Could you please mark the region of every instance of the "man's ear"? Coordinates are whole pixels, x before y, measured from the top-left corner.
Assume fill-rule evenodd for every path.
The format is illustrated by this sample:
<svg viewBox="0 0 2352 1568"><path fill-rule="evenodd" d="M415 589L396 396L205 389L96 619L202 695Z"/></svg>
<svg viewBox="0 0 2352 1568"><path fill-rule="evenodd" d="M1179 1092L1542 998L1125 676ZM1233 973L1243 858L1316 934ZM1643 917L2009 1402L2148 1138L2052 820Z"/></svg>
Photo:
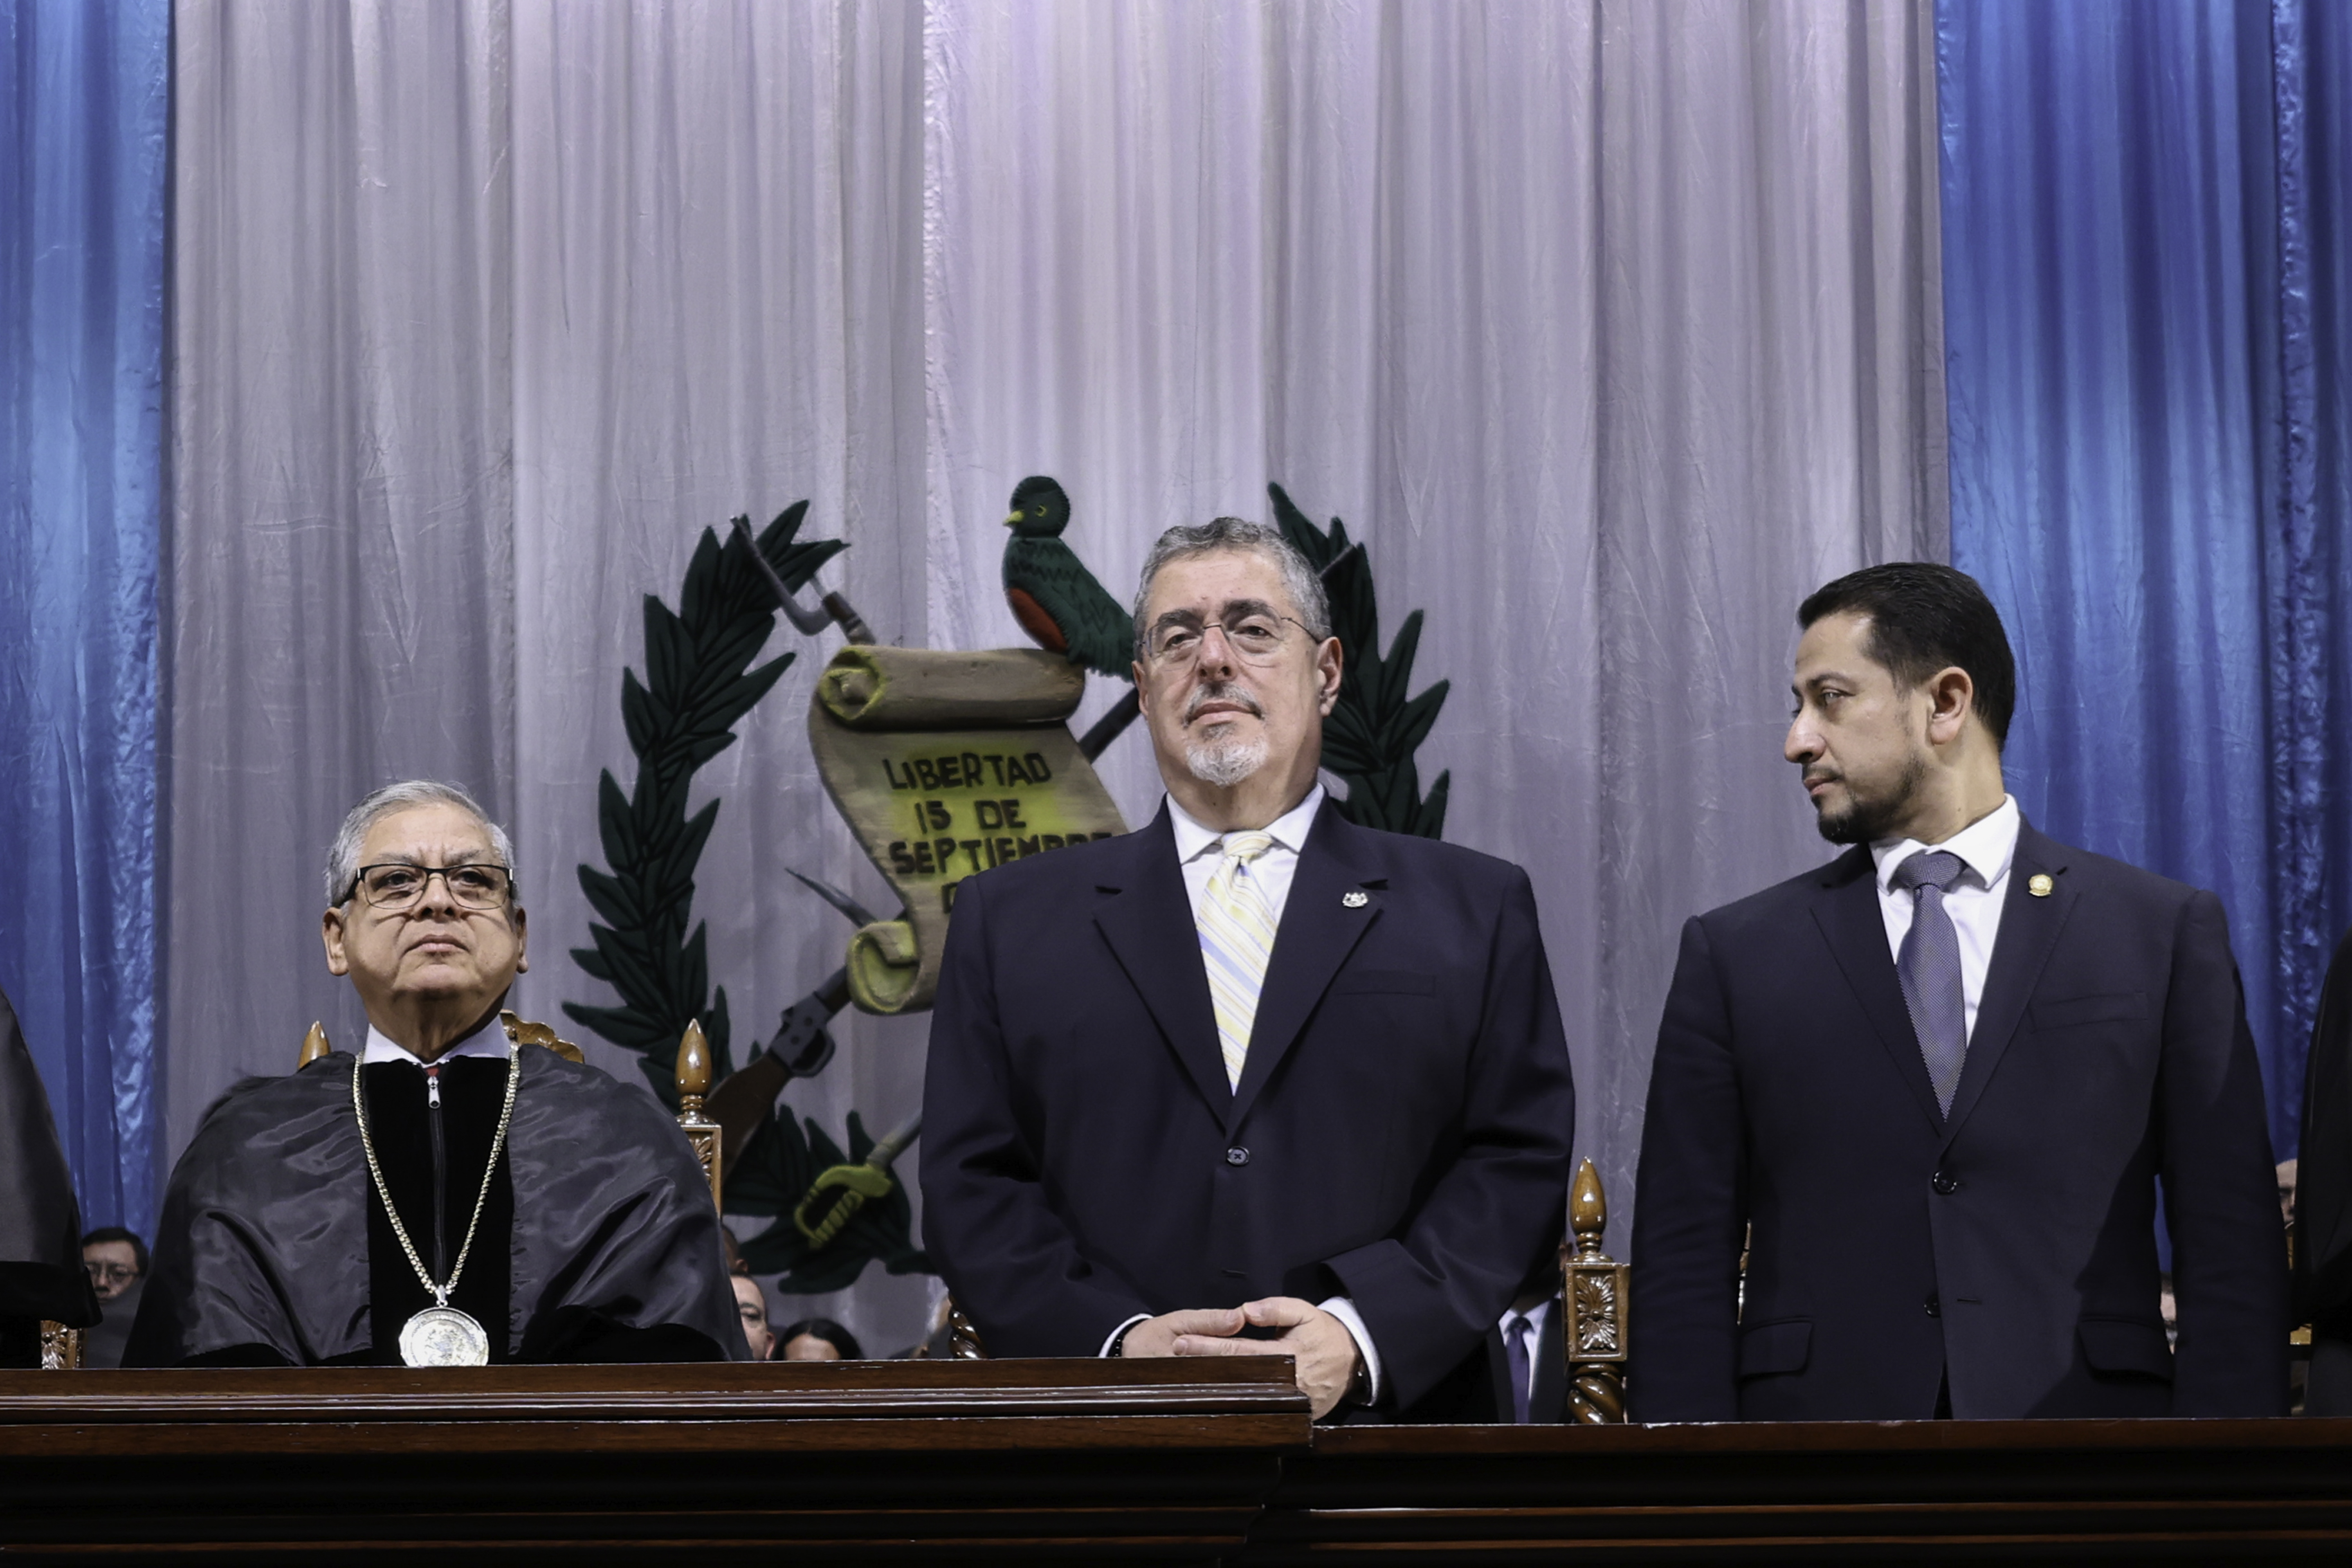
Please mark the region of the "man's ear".
<svg viewBox="0 0 2352 1568"><path fill-rule="evenodd" d="M1333 637L1326 639L1317 651L1317 668L1319 694L1318 711L1327 718L1335 708L1341 683L1343 656L1339 639Z"/></svg>
<svg viewBox="0 0 2352 1568"><path fill-rule="evenodd" d="M1150 710L1149 689L1146 681L1144 667L1140 661L1131 662L1131 679L1133 688L1138 699L1139 713L1148 718Z"/></svg>
<svg viewBox="0 0 2352 1568"><path fill-rule="evenodd" d="M527 911L519 905L513 908L511 918L518 940L517 973L528 972L529 966L527 952Z"/></svg>
<svg viewBox="0 0 2352 1568"><path fill-rule="evenodd" d="M350 966L344 948L345 925L343 910L340 908L329 908L322 916L322 938L330 973L340 977L348 974Z"/></svg>
<svg viewBox="0 0 2352 1568"><path fill-rule="evenodd" d="M1954 742L1975 711L1973 682L1967 671L1957 667L1947 667L1929 679L1925 689L1928 700L1927 735L1931 743L1942 745Z"/></svg>

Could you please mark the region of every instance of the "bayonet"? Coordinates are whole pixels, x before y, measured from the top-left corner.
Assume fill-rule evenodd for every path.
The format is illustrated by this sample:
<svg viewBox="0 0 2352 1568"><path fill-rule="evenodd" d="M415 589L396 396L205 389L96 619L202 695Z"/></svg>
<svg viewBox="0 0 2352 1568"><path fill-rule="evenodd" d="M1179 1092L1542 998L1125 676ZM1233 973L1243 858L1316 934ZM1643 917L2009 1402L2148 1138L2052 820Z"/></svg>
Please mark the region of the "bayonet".
<svg viewBox="0 0 2352 1568"><path fill-rule="evenodd" d="M811 610L803 608L759 548L746 515L732 519L732 528L740 536L758 572L765 578L788 620L803 635L815 635L829 623L840 626L848 642L871 646L878 641L872 630L839 592L820 592L820 608Z"/></svg>
<svg viewBox="0 0 2352 1568"><path fill-rule="evenodd" d="M760 1126L772 1111L777 1098L793 1078L814 1078L830 1063L837 1047L826 1026L851 1000L846 969L843 966L783 1014L781 1026L761 1054L716 1087L705 1103L704 1113L722 1129L722 1177L732 1168ZM858 926L877 924L875 916L850 895L795 870L790 873Z"/></svg>
<svg viewBox="0 0 2352 1568"><path fill-rule="evenodd" d="M821 880L812 878L794 869L788 868L789 873L857 926L861 927L879 923L877 917L850 895Z"/></svg>

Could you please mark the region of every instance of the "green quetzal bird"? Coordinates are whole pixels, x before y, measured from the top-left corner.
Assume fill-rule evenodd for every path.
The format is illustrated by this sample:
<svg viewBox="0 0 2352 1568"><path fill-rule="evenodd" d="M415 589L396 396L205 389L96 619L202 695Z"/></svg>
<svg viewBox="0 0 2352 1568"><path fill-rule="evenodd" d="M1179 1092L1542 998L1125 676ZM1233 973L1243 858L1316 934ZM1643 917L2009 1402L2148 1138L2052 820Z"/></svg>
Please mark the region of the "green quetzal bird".
<svg viewBox="0 0 2352 1568"><path fill-rule="evenodd" d="M1060 537L1069 521L1070 504L1061 486L1050 477L1036 476L1023 479L1013 490L1005 523L1013 531L1003 558L1003 579L1008 604L1024 632L1043 647L1101 674L1131 680L1133 637L1130 613L1108 593Z"/></svg>

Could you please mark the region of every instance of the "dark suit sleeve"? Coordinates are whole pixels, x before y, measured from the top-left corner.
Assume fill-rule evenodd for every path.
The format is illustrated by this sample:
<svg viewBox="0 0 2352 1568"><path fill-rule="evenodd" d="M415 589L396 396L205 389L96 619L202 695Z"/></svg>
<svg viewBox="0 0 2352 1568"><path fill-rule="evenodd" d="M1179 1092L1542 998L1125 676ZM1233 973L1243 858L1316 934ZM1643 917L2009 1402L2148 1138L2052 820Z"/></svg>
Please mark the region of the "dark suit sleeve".
<svg viewBox="0 0 2352 1568"><path fill-rule="evenodd" d="M1037 1154L1020 1124L997 1007L985 877L963 883L947 939L934 1005L925 1086L921 1172L926 1246L950 1290L992 1355L1095 1355L1118 1323L1150 1310L1121 1281L1095 1268L1047 1199Z"/></svg>
<svg viewBox="0 0 2352 1568"><path fill-rule="evenodd" d="M1326 1260L1366 1323L1381 1358L1384 1404L1410 1406L1463 1361L1516 1293L1536 1257L1563 1233L1575 1097L1566 1043L1528 879L1515 868L1498 918L1486 983L1479 1035L1470 1052L1459 1151L1399 1238L1392 1237Z"/></svg>
<svg viewBox="0 0 2352 1568"><path fill-rule="evenodd" d="M2221 904L2213 894L2200 890L2185 903L2176 936L2171 986L2166 1003L2158 1095L2166 1213L2172 1237L2178 1326L2172 1414L2188 1416L2284 1415L2287 1408L2288 1272L2259 1068Z"/></svg>
<svg viewBox="0 0 2352 1568"><path fill-rule="evenodd" d="M2352 1305L2352 931L2347 931L2337 946L2326 975L2307 1056L2296 1186L2295 1321L2326 1325L2331 1335L2338 1330L2332 1322Z"/></svg>
<svg viewBox="0 0 2352 1568"><path fill-rule="evenodd" d="M1687 922L1654 1053L1636 1185L1628 1376L1629 1414L1636 1422L1738 1420L1737 1357L1738 1267L1745 1219L1745 1125L1731 1046L1728 1014L1705 928L1696 917Z"/></svg>

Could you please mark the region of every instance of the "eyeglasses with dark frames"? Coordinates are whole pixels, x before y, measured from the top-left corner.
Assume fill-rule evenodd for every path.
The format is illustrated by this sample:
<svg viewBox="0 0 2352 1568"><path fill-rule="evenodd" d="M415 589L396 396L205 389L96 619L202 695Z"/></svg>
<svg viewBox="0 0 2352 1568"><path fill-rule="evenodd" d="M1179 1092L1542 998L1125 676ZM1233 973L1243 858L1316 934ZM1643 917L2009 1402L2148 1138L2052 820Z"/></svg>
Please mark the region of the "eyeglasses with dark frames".
<svg viewBox="0 0 2352 1568"><path fill-rule="evenodd" d="M442 878L453 900L461 908L483 912L506 908L512 892L512 878L509 868L491 863L468 863L446 867L429 867L403 862L388 862L360 868L352 891L373 908L396 911L412 907L422 899L434 877Z"/></svg>

